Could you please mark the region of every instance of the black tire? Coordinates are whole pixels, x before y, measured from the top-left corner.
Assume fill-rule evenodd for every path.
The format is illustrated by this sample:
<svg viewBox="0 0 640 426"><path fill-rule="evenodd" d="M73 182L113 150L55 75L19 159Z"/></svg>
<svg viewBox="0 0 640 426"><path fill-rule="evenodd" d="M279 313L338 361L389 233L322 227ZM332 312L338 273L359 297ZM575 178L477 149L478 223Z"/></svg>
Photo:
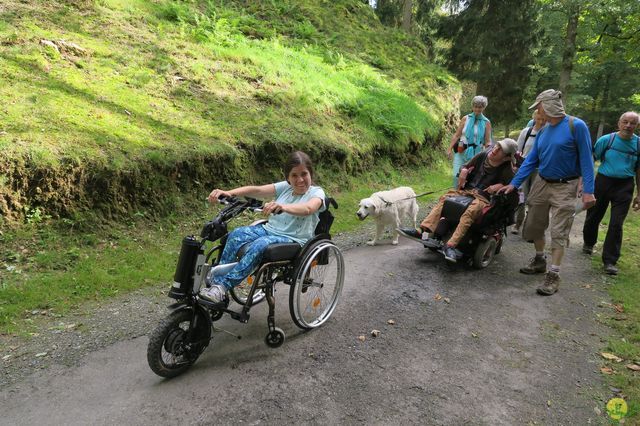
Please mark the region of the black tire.
<svg viewBox="0 0 640 426"><path fill-rule="evenodd" d="M184 372L193 364L208 345L211 337L211 328L208 320L200 310L196 311L197 318L196 325L191 342L186 341L193 313L193 309L183 309L173 312L163 319L156 329L151 333L147 351L147 359L151 370L159 376L167 378L174 377Z"/></svg>
<svg viewBox="0 0 640 426"><path fill-rule="evenodd" d="M490 237L486 240L480 243L476 249L474 254L473 261L473 266L478 269L482 269L487 267L492 261L495 254L496 250L497 243L495 239Z"/></svg>
<svg viewBox="0 0 640 426"><path fill-rule="evenodd" d="M235 302L241 305L246 305L247 297L252 285L248 282L255 278L254 274L244 280L238 285L230 289L229 292L231 296ZM253 296L252 306L257 304L265 300L266 295L263 289L257 289Z"/></svg>
<svg viewBox="0 0 640 426"><path fill-rule="evenodd" d="M285 340L285 334L283 330L275 326L274 330L269 332L265 337L265 342L268 346L272 348L276 348L281 347Z"/></svg>
<svg viewBox="0 0 640 426"><path fill-rule="evenodd" d="M341 251L329 240L319 240L311 245L305 254L297 269L295 279L289 293L289 308L292 319L299 328L306 329L312 329L320 326L329 319L336 307L342 290L344 279L344 261Z"/></svg>

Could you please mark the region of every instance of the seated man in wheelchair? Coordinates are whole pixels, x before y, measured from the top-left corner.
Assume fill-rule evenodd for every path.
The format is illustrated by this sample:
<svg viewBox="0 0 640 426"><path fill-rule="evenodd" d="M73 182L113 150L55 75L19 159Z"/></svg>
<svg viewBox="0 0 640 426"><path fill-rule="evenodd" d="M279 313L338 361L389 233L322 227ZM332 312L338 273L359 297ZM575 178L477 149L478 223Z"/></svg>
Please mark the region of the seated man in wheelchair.
<svg viewBox="0 0 640 426"><path fill-rule="evenodd" d="M462 257L462 252L456 248L472 225L481 215L490 202L491 195L496 193L499 189L508 184L514 175L512 161L517 149L517 143L512 139L507 138L499 141L491 148L474 156L468 163L462 166L459 176L457 189L448 191L439 201L420 225L420 229L400 229L401 234L407 237L420 240L428 248L438 248L443 244L434 238L434 232L441 218L445 200L450 197L461 196L474 197L461 216L455 230L444 246L443 251L446 260L454 263Z"/></svg>
<svg viewBox="0 0 640 426"><path fill-rule="evenodd" d="M312 185L314 173L311 160L305 152L297 151L290 155L284 166L285 181L259 186L244 186L227 191L214 188L208 197L209 203L216 203L220 197L233 197L242 196L263 199L273 198L274 200L263 205L264 215L272 215L267 223L254 226L244 226L235 229L229 234L219 264L229 264L235 262L240 248L249 242L246 252L233 268L224 274L208 277L207 288L203 288L198 296L213 303L224 303L227 299L227 291L240 283L252 273L260 263L263 254L270 244L279 243L297 243L303 245L314 236L314 232L319 221L319 213L325 209L325 194L322 188Z"/></svg>

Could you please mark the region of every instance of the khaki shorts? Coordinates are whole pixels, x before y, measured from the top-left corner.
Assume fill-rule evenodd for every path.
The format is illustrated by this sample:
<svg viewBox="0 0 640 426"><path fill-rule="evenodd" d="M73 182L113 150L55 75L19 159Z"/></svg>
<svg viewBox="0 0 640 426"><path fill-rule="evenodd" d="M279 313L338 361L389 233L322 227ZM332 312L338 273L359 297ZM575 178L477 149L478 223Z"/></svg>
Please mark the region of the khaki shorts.
<svg viewBox="0 0 640 426"><path fill-rule="evenodd" d="M544 239L546 229L550 228L551 242L551 248L557 248L568 247L570 231L574 220L576 200L579 178L566 183L549 183L537 176L532 185L526 201L528 207L527 214L523 228L522 235L525 240L537 240Z"/></svg>

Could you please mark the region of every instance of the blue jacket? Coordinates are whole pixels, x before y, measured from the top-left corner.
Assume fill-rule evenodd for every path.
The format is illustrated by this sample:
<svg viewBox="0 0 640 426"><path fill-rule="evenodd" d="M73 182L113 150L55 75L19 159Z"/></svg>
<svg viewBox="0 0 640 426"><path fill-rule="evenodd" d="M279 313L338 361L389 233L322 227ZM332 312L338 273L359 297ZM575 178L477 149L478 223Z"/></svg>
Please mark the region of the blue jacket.
<svg viewBox="0 0 640 426"><path fill-rule="evenodd" d="M559 179L577 176L583 176L583 192L587 194L594 194L594 163L592 155L591 139L587 125L581 119L574 117L573 122L574 128L572 133L569 123L569 116L565 116L557 125L548 124L538 132L533 147L510 184L516 187L520 187L527 177L537 168L541 176L551 179Z"/></svg>

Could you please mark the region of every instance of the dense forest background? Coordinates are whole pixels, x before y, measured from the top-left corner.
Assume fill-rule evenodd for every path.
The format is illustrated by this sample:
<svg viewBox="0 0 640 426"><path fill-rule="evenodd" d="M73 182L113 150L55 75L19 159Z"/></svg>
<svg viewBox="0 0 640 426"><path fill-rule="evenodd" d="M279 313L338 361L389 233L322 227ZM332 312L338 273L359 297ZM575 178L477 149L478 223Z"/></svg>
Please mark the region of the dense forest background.
<svg viewBox="0 0 640 426"><path fill-rule="evenodd" d="M385 25L397 27L419 36L428 47L432 58L437 62L446 64L457 77L470 82L470 91L488 96L490 104L486 114L508 134L510 129L518 129L530 118L525 109L539 92L548 88L557 88L564 93L568 112L587 121L594 137L613 130L621 113L628 110L637 110L640 105L640 52L637 47L640 40L640 2L623 0L525 0L515 1L481 0L452 1L444 0L378 0L368 2ZM462 102L461 108L464 113L469 105Z"/></svg>

